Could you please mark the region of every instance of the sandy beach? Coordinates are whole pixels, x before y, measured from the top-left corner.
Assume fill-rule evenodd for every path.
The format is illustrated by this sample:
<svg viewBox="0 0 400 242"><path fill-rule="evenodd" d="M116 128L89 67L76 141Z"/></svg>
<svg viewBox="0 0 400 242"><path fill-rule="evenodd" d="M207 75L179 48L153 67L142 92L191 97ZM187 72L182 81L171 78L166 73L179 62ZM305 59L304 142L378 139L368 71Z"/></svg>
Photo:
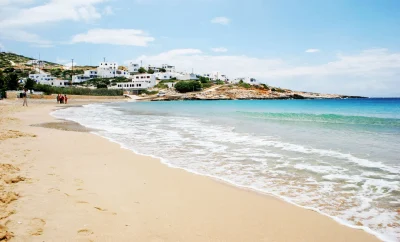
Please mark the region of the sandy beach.
<svg viewBox="0 0 400 242"><path fill-rule="evenodd" d="M154 158L138 155L94 134L78 124L56 119L48 114L55 109L68 106L54 104L54 100L29 100L29 107L23 107L20 100L0 100L0 174L1 178L0 217L0 240L21 241L363 241L379 241L376 237L363 231L343 226L332 219L316 212L300 208L273 197L237 188L214 180L210 178L192 174L183 170L170 168ZM105 100L71 100L69 105L78 105Z"/></svg>

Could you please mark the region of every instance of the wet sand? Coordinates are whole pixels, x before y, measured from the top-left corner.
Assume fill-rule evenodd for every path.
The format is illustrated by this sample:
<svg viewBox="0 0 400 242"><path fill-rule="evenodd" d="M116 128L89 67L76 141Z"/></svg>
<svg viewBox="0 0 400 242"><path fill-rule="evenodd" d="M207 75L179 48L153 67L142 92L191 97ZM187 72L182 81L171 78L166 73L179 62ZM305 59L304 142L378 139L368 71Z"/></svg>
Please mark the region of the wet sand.
<svg viewBox="0 0 400 242"><path fill-rule="evenodd" d="M0 148L1 199L0 236L13 237L10 241L364 241L379 241L375 237L363 231L343 226L331 219L315 212L300 208L276 198L241 189L178 169L169 168L156 159L136 154L89 132L77 123L55 119L48 114L58 106L50 102L30 102L29 108L22 108L19 104L12 101L0 102L0 132L2 138Z"/></svg>

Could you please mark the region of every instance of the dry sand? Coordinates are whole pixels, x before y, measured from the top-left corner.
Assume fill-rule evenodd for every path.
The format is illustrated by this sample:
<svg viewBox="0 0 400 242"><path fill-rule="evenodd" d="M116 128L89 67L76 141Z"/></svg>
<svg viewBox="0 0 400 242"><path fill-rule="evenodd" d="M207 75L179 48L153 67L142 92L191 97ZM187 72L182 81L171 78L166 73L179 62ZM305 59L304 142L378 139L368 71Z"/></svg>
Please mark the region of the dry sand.
<svg viewBox="0 0 400 242"><path fill-rule="evenodd" d="M300 208L275 198L240 189L178 169L169 168L156 159L135 154L131 151L122 149L116 144L88 132L78 124L57 120L48 114L58 106L44 101L30 102L29 108L22 108L20 103L2 100L0 104L0 219L0 238L11 238L11 241L363 241L378 241L375 237L361 230L349 228L315 212Z"/></svg>

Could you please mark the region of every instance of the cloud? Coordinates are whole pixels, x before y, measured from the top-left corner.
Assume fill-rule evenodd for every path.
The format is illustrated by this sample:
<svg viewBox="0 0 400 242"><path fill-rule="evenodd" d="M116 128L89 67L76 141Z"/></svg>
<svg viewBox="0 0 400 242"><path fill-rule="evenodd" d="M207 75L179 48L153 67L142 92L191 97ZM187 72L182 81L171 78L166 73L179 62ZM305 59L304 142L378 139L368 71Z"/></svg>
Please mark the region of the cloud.
<svg viewBox="0 0 400 242"><path fill-rule="evenodd" d="M217 17L213 19L212 18L211 23L224 25L228 25L231 21L229 18L225 17Z"/></svg>
<svg viewBox="0 0 400 242"><path fill-rule="evenodd" d="M309 53L313 53L320 52L320 50L318 49L308 49L304 52Z"/></svg>
<svg viewBox="0 0 400 242"><path fill-rule="evenodd" d="M102 44L120 45L133 46L147 46L149 42L156 40L152 37L147 35L144 31L140 30L130 29L92 29L85 33L78 34L72 37L71 43L78 43L85 42L83 43Z"/></svg>
<svg viewBox="0 0 400 242"><path fill-rule="evenodd" d="M14 5L20 5L29 4L34 2L34 0L0 0L0 7L8 6L12 5L16 6Z"/></svg>
<svg viewBox="0 0 400 242"><path fill-rule="evenodd" d="M106 6L103 11L103 14L106 15L113 15L114 14L113 9L111 6Z"/></svg>
<svg viewBox="0 0 400 242"><path fill-rule="evenodd" d="M203 74L217 71L227 75L231 78L250 76L272 85L299 90L329 93L338 93L352 95L381 96L400 96L400 91L398 87L400 84L400 52L391 52L386 49L373 49L365 50L357 54L348 55L340 53L333 57L332 61L318 65L292 65L290 61L286 61L279 59L257 58L247 56L231 55L208 55L197 49L177 49L151 56L140 56L134 61L138 63L142 60L149 64L158 65L168 63L176 66L178 70L182 71L194 69L195 73Z"/></svg>
<svg viewBox="0 0 400 242"><path fill-rule="evenodd" d="M7 18L0 21L0 26L10 28L29 26L40 24L63 21L67 20L74 21L87 21L100 18L101 14L97 12L97 11L94 5L102 2L106 0L67 0L69 1L61 0L52 0L47 3L37 6L20 10L15 14Z"/></svg>
<svg viewBox="0 0 400 242"><path fill-rule="evenodd" d="M37 47L52 47L53 45L51 41L43 39L39 36L36 34L30 33L23 30L2 28L0 26L0 38L3 39L7 39L21 42L25 42L30 43L36 46Z"/></svg>
<svg viewBox="0 0 400 242"><path fill-rule="evenodd" d="M101 18L101 14L96 10L95 5L108 0L51 0L47 2L28 7L23 5L34 4L35 0L0 0L0 38L23 42L32 43L34 47L50 47L54 44L50 41L43 39L35 33L31 33L33 25L35 28L40 26L63 21L74 21L76 22L83 21L87 22ZM108 14L110 9L108 9Z"/></svg>
<svg viewBox="0 0 400 242"><path fill-rule="evenodd" d="M227 52L229 50L223 47L218 47L220 48L212 48L211 50L214 52L219 52L219 53L223 52Z"/></svg>

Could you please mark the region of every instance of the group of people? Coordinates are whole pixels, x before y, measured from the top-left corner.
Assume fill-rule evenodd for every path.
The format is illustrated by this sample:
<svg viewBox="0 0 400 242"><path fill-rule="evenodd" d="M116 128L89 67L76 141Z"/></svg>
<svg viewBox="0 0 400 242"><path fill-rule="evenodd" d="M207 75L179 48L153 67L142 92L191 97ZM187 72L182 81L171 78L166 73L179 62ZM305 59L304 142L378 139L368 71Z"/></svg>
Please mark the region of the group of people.
<svg viewBox="0 0 400 242"><path fill-rule="evenodd" d="M68 100L67 95L58 94L57 97L57 103L63 104L67 104Z"/></svg>

